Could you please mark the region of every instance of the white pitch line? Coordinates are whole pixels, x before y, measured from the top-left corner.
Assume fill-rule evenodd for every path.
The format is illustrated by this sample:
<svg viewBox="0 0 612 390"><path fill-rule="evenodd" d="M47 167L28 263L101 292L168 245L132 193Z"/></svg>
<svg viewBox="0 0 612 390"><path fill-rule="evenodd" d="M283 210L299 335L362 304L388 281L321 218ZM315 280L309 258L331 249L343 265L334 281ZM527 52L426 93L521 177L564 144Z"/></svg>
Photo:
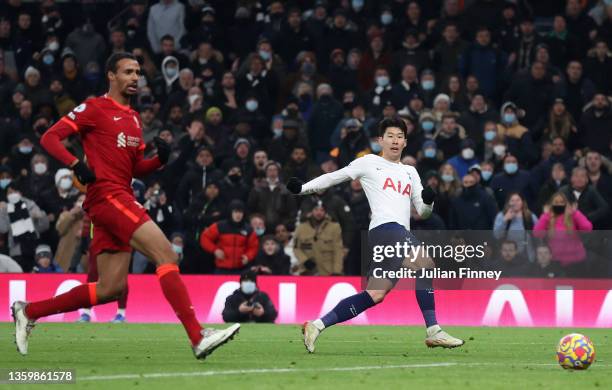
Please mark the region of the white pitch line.
<svg viewBox="0 0 612 390"><path fill-rule="evenodd" d="M126 374L102 376L90 376L77 378L77 381L95 381L118 380L144 379L159 378L211 376L234 375L255 374L285 373L308 372L331 372L354 371L386 369L421 368L427 368L453 366L458 364L451 362L444 363L435 363L413 364L377 366L355 366L343 367L321 368L280 368L258 369L234 370L205 371L183 372L152 373L134 374Z"/></svg>

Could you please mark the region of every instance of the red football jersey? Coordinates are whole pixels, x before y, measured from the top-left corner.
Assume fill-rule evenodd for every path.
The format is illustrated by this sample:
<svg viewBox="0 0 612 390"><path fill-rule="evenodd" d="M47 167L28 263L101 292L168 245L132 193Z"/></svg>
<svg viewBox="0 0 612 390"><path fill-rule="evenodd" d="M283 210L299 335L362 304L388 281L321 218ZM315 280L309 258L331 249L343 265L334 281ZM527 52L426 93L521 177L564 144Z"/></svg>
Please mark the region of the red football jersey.
<svg viewBox="0 0 612 390"><path fill-rule="evenodd" d="M61 145L61 140L77 132L80 136L89 168L93 171L96 177L96 181L88 185L86 204L90 204L111 192L119 190L132 192L131 187L132 178L145 175L162 166L157 158L144 160L145 143L142 137L142 128L139 114L129 106L123 106L106 95L100 97L90 98L76 107L59 121L44 134L41 143L50 154L67 165L72 163L77 159Z"/></svg>

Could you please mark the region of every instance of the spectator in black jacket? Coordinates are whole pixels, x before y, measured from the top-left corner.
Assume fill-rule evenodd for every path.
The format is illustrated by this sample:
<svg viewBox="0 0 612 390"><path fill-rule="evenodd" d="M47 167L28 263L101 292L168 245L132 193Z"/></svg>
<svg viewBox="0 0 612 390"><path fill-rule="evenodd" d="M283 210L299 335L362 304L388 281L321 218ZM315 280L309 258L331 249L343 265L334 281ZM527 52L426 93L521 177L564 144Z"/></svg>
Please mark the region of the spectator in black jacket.
<svg viewBox="0 0 612 390"><path fill-rule="evenodd" d="M195 196L199 195L209 182L220 180L223 176L222 171L214 167L214 157L211 149L205 146L199 148L196 157L195 162L191 164L188 172L182 177L175 195L175 200L180 211L184 212L193 200Z"/></svg>
<svg viewBox="0 0 612 390"><path fill-rule="evenodd" d="M584 214L593 225L593 229L601 229L607 227L610 211L610 207L600 193L589 182L588 172L586 168L580 167L573 168L569 184L561 188L572 203L576 202L578 206L578 210Z"/></svg>
<svg viewBox="0 0 612 390"><path fill-rule="evenodd" d="M278 275L289 275L290 265L290 258L281 249L279 244L271 234L263 237L260 241L262 242L260 251L255 258L252 264L251 270L252 270L259 274Z"/></svg>
<svg viewBox="0 0 612 390"><path fill-rule="evenodd" d="M468 174L463 177L463 187L460 195L451 200L450 216L449 221L449 228L455 230L491 230L493 226L493 222L497 211L495 201L481 186L476 183L477 180L473 174Z"/></svg>
<svg viewBox="0 0 612 390"><path fill-rule="evenodd" d="M584 77L583 66L581 62L577 60L572 60L567 63L565 76L561 82L557 83L557 90L556 95L563 98L568 110L576 121L580 120L583 108L587 103L591 101L596 90L595 86L592 81Z"/></svg>
<svg viewBox="0 0 612 390"><path fill-rule="evenodd" d="M612 155L611 145L612 141L612 110L610 107L610 102L604 93L596 93L590 105L587 105L586 109L581 118L578 130L578 139L581 141L582 145L598 152L605 156Z"/></svg>
<svg viewBox="0 0 612 390"><path fill-rule="evenodd" d="M322 84L317 87L317 101L314 106L308 122L309 133L312 155L318 163L324 161L328 155L330 147L330 137L343 115L343 108L342 104L333 98L333 92L330 84Z"/></svg>
<svg viewBox="0 0 612 390"><path fill-rule="evenodd" d="M240 277L240 288L235 290L226 300L224 309L222 315L225 322L266 322L270 323L274 322L277 316L277 311L269 297L266 293L258 289L257 282L257 277L254 271L249 270L242 273Z"/></svg>
<svg viewBox="0 0 612 390"><path fill-rule="evenodd" d="M612 207L612 178L607 170L602 165L603 162L601 154L595 151L590 151L586 153L585 166L588 172L590 182L604 198L610 207Z"/></svg>

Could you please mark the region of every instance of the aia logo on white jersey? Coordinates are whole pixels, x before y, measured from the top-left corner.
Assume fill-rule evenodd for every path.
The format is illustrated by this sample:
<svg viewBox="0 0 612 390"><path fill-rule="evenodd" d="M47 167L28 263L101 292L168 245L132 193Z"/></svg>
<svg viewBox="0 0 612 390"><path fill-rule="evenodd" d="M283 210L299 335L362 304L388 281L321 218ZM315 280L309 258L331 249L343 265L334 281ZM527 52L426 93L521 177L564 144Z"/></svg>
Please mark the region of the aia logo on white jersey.
<svg viewBox="0 0 612 390"><path fill-rule="evenodd" d="M117 135L117 147L120 148L125 148L127 145L127 139L124 133L122 132Z"/></svg>
<svg viewBox="0 0 612 390"><path fill-rule="evenodd" d="M403 186L401 181L397 181L397 183L394 182L391 178L387 177L385 181L383 186L383 190L391 190L398 193L402 195L406 195L410 197L411 193L411 184L407 183Z"/></svg>

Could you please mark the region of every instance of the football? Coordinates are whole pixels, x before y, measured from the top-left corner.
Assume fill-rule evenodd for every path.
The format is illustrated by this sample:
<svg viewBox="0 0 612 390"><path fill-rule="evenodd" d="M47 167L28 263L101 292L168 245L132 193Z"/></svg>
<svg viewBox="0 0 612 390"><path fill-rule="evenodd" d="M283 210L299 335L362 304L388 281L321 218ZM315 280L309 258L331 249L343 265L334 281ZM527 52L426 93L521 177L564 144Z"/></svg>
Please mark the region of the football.
<svg viewBox="0 0 612 390"><path fill-rule="evenodd" d="M587 336L576 333L572 333L561 338L557 350L557 356L558 362L563 369L583 370L588 368L595 361L595 349L593 343Z"/></svg>

